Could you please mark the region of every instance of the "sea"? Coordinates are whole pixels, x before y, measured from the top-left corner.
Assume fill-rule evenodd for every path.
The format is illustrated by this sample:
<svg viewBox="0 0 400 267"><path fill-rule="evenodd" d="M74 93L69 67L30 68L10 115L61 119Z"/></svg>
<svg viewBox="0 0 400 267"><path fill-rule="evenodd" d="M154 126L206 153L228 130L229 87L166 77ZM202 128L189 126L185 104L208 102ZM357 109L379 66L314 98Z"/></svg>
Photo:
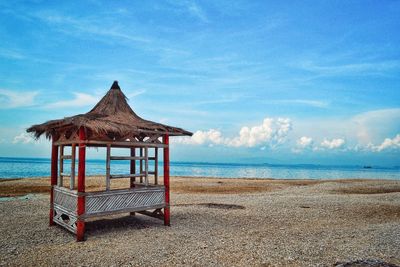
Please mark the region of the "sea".
<svg viewBox="0 0 400 267"><path fill-rule="evenodd" d="M246 164L224 163L184 162L170 162L170 175L175 176L201 177L238 178L263 178L286 179L359 179L363 178L372 179L385 179L400 180L400 166L390 167L368 166L332 166L305 164ZM25 178L46 177L50 176L50 159L42 158L22 158L0 157L0 179L13 178ZM104 175L106 171L106 165L105 160L89 159L86 164L86 175ZM125 161L113 161L111 164L111 174L125 174L129 173L129 162ZM71 162L65 161L64 170L68 171ZM150 160L149 166L151 172L154 168ZM159 164L159 173L162 174L162 164Z"/></svg>

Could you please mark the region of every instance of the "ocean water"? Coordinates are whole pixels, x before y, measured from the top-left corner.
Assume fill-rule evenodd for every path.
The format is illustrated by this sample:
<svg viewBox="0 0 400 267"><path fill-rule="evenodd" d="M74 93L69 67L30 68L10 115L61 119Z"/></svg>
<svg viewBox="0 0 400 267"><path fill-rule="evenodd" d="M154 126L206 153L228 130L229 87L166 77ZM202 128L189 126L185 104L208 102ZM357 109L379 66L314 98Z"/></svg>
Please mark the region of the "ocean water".
<svg viewBox="0 0 400 267"><path fill-rule="evenodd" d="M362 166L333 166L311 165L285 165L263 164L232 164L210 163L182 162L171 162L170 169L170 175L175 176L212 177L235 178L264 178L287 179L355 179L361 178L382 179L395 179L400 180L400 167L384 167L372 166L372 168L365 168ZM50 176L50 159L34 158L10 158L0 157L0 178L8 178L37 177ZM86 175L105 174L105 160L88 160L86 164ZM125 161L116 161L111 163L111 174L125 174L129 173L129 162ZM69 172L70 162L65 161L65 172ZM149 165L150 170L155 169L150 160ZM162 164L160 164L159 173L162 174Z"/></svg>

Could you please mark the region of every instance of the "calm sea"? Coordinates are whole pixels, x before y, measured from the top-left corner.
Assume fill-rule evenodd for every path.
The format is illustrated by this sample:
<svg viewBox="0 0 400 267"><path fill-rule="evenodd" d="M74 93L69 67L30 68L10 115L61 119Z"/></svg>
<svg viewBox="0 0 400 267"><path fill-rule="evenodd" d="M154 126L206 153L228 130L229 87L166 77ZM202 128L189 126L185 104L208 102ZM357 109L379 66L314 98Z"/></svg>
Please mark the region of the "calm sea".
<svg viewBox="0 0 400 267"><path fill-rule="evenodd" d="M236 177L254 178L309 179L334 179L357 178L392 179L396 179L400 180L400 167L382 167L372 166L372 168L365 168L362 166L333 166L311 165L282 165L260 164L233 164L184 162L171 162L170 171L171 175L176 176L188 176L238 178ZM50 176L50 160L39 158L5 158L0 157L0 178L8 178L37 177ZM90 175L98 174L105 175L105 160L88 160L86 166L86 174ZM111 174L125 174L129 172L129 163L125 161L112 162L111 169ZM69 166L69 162L65 161L65 169ZM149 168L151 170L155 167L150 164ZM162 174L162 168L160 168L158 173Z"/></svg>

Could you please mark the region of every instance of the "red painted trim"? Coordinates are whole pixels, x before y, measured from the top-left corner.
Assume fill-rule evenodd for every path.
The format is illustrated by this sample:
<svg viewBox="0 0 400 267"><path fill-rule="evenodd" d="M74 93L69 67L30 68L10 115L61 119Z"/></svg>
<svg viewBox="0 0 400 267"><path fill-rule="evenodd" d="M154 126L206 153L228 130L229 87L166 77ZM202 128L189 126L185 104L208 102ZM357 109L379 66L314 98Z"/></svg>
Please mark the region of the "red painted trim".
<svg viewBox="0 0 400 267"><path fill-rule="evenodd" d="M78 192L85 192L85 162L86 152L86 148L84 143L80 143L79 146L79 153L78 172L78 184L77 186ZM79 137L81 141L85 141L86 138L84 129L82 126L79 131Z"/></svg>
<svg viewBox="0 0 400 267"><path fill-rule="evenodd" d="M53 186L57 184L58 162L58 146L56 146L53 144L52 143L51 160L51 178L50 180L51 184L50 193L50 205L49 224L50 226L54 225L53 217L54 217L53 207L54 197L53 198L54 192L53 194L54 189Z"/></svg>
<svg viewBox="0 0 400 267"><path fill-rule="evenodd" d="M86 151L86 147L84 143L80 143L79 146L79 151L78 174L78 179L77 188L78 192L85 192L85 169ZM84 241L85 224L84 220L78 219L77 224L77 241ZM79 216L84 214L85 212L85 196L78 196L77 207L77 215ZM79 137L81 141L87 140L86 139L85 129L82 126L79 130Z"/></svg>
<svg viewBox="0 0 400 267"><path fill-rule="evenodd" d="M169 153L169 138L168 134L167 134L163 136L163 143L168 146L163 149L164 176L165 196L165 200L166 206L164 209L164 225L169 226L170 226L170 184L169 177L170 173L169 166L170 168Z"/></svg>

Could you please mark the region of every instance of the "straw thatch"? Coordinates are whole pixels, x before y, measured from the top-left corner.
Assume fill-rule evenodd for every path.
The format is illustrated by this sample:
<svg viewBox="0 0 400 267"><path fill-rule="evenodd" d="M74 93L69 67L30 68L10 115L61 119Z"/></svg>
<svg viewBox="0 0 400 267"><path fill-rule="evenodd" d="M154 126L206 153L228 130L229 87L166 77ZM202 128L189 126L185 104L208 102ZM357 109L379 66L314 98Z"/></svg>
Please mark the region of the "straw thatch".
<svg viewBox="0 0 400 267"><path fill-rule="evenodd" d="M142 119L131 108L127 103L127 99L121 90L116 80L108 92L92 110L85 114L82 114L57 120L52 120L45 123L33 126L27 129L27 132L33 133L37 139L44 134L49 138L56 140L60 138L65 139L73 138L81 126L85 129L89 138L97 140L123 140L137 137L142 138L156 134L168 134L172 136L183 135L192 135L192 133L182 129Z"/></svg>

